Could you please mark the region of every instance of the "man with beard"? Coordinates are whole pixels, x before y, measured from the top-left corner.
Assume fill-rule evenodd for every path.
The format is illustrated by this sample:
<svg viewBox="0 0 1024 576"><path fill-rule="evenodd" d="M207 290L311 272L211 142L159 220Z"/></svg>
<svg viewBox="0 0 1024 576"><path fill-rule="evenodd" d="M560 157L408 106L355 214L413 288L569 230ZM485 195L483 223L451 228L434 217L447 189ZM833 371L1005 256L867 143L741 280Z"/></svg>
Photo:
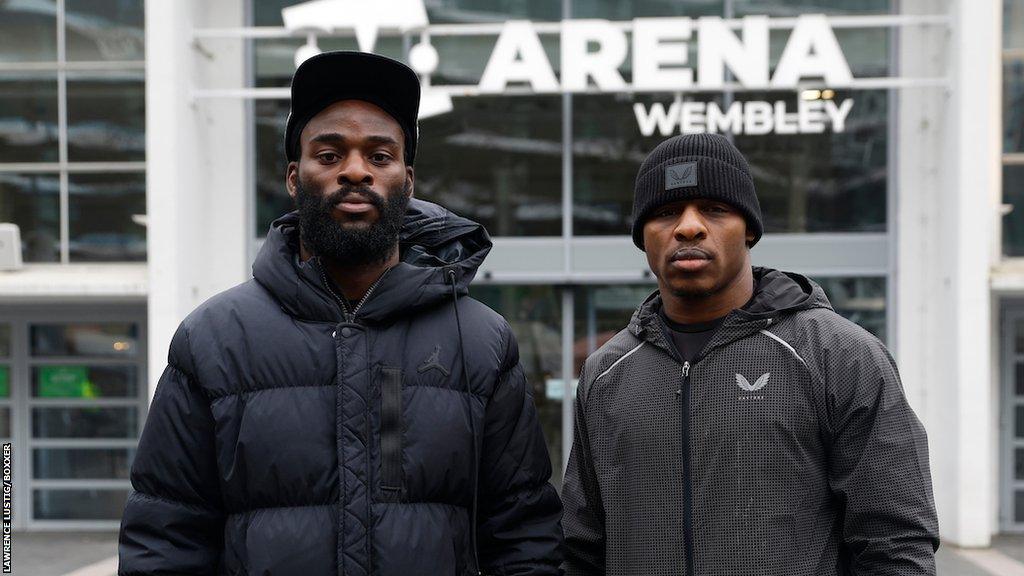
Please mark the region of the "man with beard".
<svg viewBox="0 0 1024 576"><path fill-rule="evenodd" d="M751 266L750 249L762 235L761 211L746 160L726 137L700 134L673 137L656 147L641 165L635 184L632 235L657 279L659 288L637 309L629 325L588 358L579 379L574 441L563 488L568 575L794 576L934 576L938 535L924 430L905 400L895 363L879 340L834 312L820 286L800 275Z"/></svg>
<svg viewBox="0 0 1024 576"><path fill-rule="evenodd" d="M254 278L207 301L185 319L172 340L168 365L157 388L131 472L132 485L120 532L120 574L220 574L385 576L494 574L541 575L560 573L560 501L549 482L550 461L511 329L499 315L467 296L467 286L492 245L483 228L436 205L413 199L419 83L414 72L401 63L373 54L335 52L311 57L298 68L292 82L291 112L286 127L287 187L299 210L274 221L253 267Z"/></svg>

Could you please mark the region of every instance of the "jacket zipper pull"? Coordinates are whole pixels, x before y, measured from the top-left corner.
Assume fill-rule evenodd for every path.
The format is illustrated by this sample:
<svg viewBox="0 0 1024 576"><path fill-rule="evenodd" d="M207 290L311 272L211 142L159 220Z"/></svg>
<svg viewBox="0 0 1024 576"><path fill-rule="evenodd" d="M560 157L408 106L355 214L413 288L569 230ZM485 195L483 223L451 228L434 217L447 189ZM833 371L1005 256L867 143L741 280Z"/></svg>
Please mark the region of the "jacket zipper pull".
<svg viewBox="0 0 1024 576"><path fill-rule="evenodd" d="M684 384L688 377L690 366L689 361L685 361L682 368L682 376ZM676 396L682 396L682 387L675 392Z"/></svg>

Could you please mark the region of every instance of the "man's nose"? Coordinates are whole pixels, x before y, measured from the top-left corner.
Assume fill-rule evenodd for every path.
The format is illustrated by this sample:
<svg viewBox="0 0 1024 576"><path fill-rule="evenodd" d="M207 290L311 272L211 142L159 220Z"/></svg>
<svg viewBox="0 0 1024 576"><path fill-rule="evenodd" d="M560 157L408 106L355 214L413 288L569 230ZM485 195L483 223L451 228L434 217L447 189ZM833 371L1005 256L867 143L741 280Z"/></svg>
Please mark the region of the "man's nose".
<svg viewBox="0 0 1024 576"><path fill-rule="evenodd" d="M700 215L698 207L694 205L688 205L680 214L675 227L674 234L677 240L681 240L690 241L702 239L707 236L707 230L704 222Z"/></svg>
<svg viewBox="0 0 1024 576"><path fill-rule="evenodd" d="M338 177L338 184L363 185L369 185L373 183L373 174L368 168L366 161L360 154L352 153L348 153L344 159Z"/></svg>

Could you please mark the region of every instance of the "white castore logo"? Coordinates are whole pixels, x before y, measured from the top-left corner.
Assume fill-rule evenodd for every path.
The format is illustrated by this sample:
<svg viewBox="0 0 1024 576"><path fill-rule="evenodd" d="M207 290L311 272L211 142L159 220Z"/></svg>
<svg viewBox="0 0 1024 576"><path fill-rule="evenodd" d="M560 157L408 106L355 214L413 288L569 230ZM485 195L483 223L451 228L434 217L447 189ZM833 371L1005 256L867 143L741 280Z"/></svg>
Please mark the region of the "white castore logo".
<svg viewBox="0 0 1024 576"><path fill-rule="evenodd" d="M749 392L755 392L766 386L770 377L770 373L765 373L754 382L754 384L750 384L748 380L742 375L737 373L736 376L737 385L743 390Z"/></svg>

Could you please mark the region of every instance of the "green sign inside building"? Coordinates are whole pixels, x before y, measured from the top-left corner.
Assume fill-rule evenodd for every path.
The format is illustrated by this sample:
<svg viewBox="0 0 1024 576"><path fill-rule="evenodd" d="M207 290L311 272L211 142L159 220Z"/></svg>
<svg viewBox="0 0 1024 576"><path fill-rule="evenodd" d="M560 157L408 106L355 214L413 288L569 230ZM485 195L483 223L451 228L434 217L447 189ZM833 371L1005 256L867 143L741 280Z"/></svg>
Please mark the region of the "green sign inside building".
<svg viewBox="0 0 1024 576"><path fill-rule="evenodd" d="M94 386L89 380L88 368L83 366L47 366L39 368L37 384L37 396L47 398L93 398L98 396Z"/></svg>

